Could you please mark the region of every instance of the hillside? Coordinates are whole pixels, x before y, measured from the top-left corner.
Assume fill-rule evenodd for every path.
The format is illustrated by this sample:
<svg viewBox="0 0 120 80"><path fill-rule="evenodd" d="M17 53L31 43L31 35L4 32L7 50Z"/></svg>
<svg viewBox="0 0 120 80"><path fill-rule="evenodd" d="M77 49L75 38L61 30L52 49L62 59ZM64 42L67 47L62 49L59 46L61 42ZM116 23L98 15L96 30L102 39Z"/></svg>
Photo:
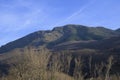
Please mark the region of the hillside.
<svg viewBox="0 0 120 80"><path fill-rule="evenodd" d="M14 41L2 46L1 48L0 46L0 53L3 53L8 52L17 48L23 48L27 46L39 47L40 46L46 46L48 48L54 48L52 47L65 42L76 41L82 41L97 40L102 40L106 38L109 38L114 36L118 36L120 31L118 30L114 31L114 30L107 29L103 27L90 27L79 25L64 25L66 26L57 27L50 31L51 30L45 31L38 31L30 34L24 37Z"/></svg>
<svg viewBox="0 0 120 80"><path fill-rule="evenodd" d="M81 25L64 25L66 26L56 27L52 30L42 31L38 31L30 34L0 47L0 79L4 77L8 80L18 80L20 79L25 80L29 78L34 80L40 80L38 79L44 80L48 80L48 78L51 80L56 79L65 80L82 80L92 78L90 79L94 78L94 80L106 80L106 75L110 74L111 78L111 79L118 80L119 80L120 70L120 29L114 30L109 29L102 27L89 27ZM60 77L63 76L65 77Z"/></svg>
<svg viewBox="0 0 120 80"><path fill-rule="evenodd" d="M104 50L108 50L112 49L110 50L117 48L119 49L120 47L120 36L116 36L118 37L112 37L107 39L99 40L95 40L83 41L79 41L65 42L61 44L55 46L51 49L58 50L77 50L80 49L78 50L85 49L91 49Z"/></svg>

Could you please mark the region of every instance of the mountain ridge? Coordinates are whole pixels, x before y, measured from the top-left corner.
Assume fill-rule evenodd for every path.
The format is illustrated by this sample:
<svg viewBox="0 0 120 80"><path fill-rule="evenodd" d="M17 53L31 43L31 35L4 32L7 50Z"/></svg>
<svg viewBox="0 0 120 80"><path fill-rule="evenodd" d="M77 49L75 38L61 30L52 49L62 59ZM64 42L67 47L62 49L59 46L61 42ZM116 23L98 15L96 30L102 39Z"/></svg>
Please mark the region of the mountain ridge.
<svg viewBox="0 0 120 80"><path fill-rule="evenodd" d="M92 76L88 73L97 66L95 65L101 65L105 64L105 66L109 64L108 61L111 56L113 59L113 64L111 70L111 72L116 74L120 74L120 34L119 29L115 30L108 29L103 27L90 27L78 25L66 25L62 27L55 27L54 29L45 31L39 31L32 33L17 40L9 43L0 48L0 62L4 62L6 65L6 61L7 62L9 66L14 68L13 66L19 65L19 58L24 64L24 60L28 57L28 59L34 57L35 59L32 59L32 61L37 62L35 61L41 59L45 62L43 59L44 56L39 56L38 56L38 52L39 54L43 54L42 53L46 55L46 54L45 50L50 56L46 66L48 66L52 63L53 65L59 62L60 62L60 66L63 67L62 72L71 76L73 76L73 75L76 68L74 67L80 63L77 63L75 62L81 60L83 65L81 69L78 68L77 71L82 71L83 75L86 75L86 78L90 76ZM93 66L92 69L90 67L89 69L90 64ZM32 53L33 54L29 56L28 55ZM0 68L1 71L4 68ZM36 59L35 54L38 58ZM45 61L48 57L48 55L46 59L45 57ZM70 65L66 65L69 63L70 63ZM66 73L66 69L68 69L68 70ZM7 67L4 69L8 69ZM15 61L18 60L18 62ZM31 61L31 60L29 61L30 63ZM103 71L102 75L104 73ZM27 57L24 56L26 55ZM87 76L86 74L87 72Z"/></svg>
<svg viewBox="0 0 120 80"><path fill-rule="evenodd" d="M49 48L50 48L54 46L65 42L74 41L82 41L97 40L102 40L106 38L109 38L114 36L118 36L120 32L118 28L118 30L113 30L102 27L89 27L81 25L78 25L71 24L63 26L60 27L56 27L51 30L41 31L43 30L35 32L21 38L7 44L1 47L0 48L0 53L2 53L10 51L16 48L24 48L26 46L34 46L36 47L46 45L48 49Z"/></svg>

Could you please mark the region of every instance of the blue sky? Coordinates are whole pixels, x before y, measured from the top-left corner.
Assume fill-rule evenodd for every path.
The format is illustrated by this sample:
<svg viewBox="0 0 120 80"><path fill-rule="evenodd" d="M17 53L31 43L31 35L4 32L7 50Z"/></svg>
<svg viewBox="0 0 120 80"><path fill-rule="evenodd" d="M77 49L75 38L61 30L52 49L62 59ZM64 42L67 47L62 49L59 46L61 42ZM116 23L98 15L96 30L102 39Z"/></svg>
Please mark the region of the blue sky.
<svg viewBox="0 0 120 80"><path fill-rule="evenodd" d="M120 28L120 0L0 0L0 45L3 45L9 42L24 36L32 32L40 30L44 30L51 29L56 26L60 26L68 24L78 24L90 26L103 26L107 28L114 29Z"/></svg>

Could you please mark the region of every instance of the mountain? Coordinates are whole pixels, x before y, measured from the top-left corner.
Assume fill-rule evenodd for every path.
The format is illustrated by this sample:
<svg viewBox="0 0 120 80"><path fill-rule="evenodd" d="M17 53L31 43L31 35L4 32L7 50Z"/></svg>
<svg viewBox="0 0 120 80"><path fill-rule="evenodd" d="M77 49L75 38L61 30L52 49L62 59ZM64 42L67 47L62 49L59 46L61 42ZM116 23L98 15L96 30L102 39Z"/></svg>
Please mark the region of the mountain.
<svg viewBox="0 0 120 80"><path fill-rule="evenodd" d="M52 48L53 49L57 51L66 50L77 50L88 49L92 49L102 51L107 51L105 50L109 51L116 50L119 52L120 52L120 36L116 36L118 37L113 37L101 40L91 41L79 41L67 42L57 45Z"/></svg>
<svg viewBox="0 0 120 80"><path fill-rule="evenodd" d="M115 30L119 35L120 33L120 27L119 29Z"/></svg>
<svg viewBox="0 0 120 80"><path fill-rule="evenodd" d="M120 29L114 30L109 29L102 27L89 27L81 25L75 25L72 24L63 26L59 27L56 27L51 30L42 31L38 31L30 34L19 39L9 43L1 47L0 48L0 74L9 76L11 69L16 69L15 67L20 65L19 64L23 65L21 69L19 71L19 66L18 68L18 72L20 72L22 68L22 72L26 74L25 70L31 71L32 68L38 70L36 71L40 71L40 65L42 66L40 62L46 63L48 72L49 72L49 67L51 72L51 66L55 67L56 66L53 66L57 64L57 68L54 69L60 69L62 73L72 76L72 77L76 75L73 74L83 73L84 77L88 78L92 76L97 77L96 74L99 76L99 72L100 70L103 77L107 69L106 65L107 66L109 66L109 60L110 62L111 67L110 72L110 74L120 74ZM98 73L95 68L101 68L99 69L101 70L98 69ZM27 65L23 64L24 62L25 64L28 60ZM36 67L36 63L40 63L39 64ZM50 54L46 55L46 53L52 53ZM35 64L29 64L33 62L35 63ZM94 71L96 72L94 75ZM48 60L48 62L45 61ZM49 59L48 56L48 55L49 55ZM111 57L111 62L110 60Z"/></svg>
<svg viewBox="0 0 120 80"><path fill-rule="evenodd" d="M38 31L30 34L24 37L9 43L1 47L0 48L0 53L3 53L8 52L17 48L23 48L27 46L35 46L33 47L46 46L48 48L54 48L52 47L66 42L77 41L86 41L97 40L101 40L115 36L118 36L119 34L119 30L113 31L115 30L111 30L103 27L89 27L81 25L75 25L69 24L71 25L60 26L62 27L57 27L52 30L42 31Z"/></svg>

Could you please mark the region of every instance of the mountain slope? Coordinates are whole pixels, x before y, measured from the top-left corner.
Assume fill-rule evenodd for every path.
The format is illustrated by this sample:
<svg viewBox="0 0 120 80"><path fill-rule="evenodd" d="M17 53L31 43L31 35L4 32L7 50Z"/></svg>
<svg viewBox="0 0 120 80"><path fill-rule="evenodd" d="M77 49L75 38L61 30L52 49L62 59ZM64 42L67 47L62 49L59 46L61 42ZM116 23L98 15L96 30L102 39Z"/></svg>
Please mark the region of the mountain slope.
<svg viewBox="0 0 120 80"><path fill-rule="evenodd" d="M91 74L94 74L94 68L95 70L96 65L100 65L106 64L104 65L105 67L108 63L108 59L112 56L114 59L114 63L110 71L115 74L119 74L120 72L120 36L119 32L120 33L119 29L117 30L113 30L107 29L103 27L90 27L79 25L64 25L66 26L58 27L57 27L52 30L42 31L38 31L28 35L15 41L9 43L5 45L0 48L0 53L7 53L5 54L0 54L0 62L2 62L6 64L6 65L0 63L0 71L4 69L4 70L8 71L10 65L10 69L12 66L14 70L15 69L14 66L19 65L19 61L22 61L23 67L22 70L25 66L27 68L28 72L30 71L28 69L31 65L30 63L35 62L32 66L35 66L38 61L38 63L42 61L43 61L44 64L46 60L48 60L47 66L49 67L49 65L60 65L60 71L62 68L62 72L71 76L76 73L78 73L74 70L82 72L85 76L86 78L91 76ZM82 69L76 69L75 65L79 65L79 61L83 63L81 68L81 64L79 67ZM50 54L49 60L47 59L48 58L48 55L47 56L47 58L43 58L45 56L46 53L50 53L49 56ZM30 65L28 68L23 63L26 63L27 60ZM37 52L38 53L40 54L43 53L44 55L44 56L42 55L38 56ZM32 55L28 55L28 53L32 53ZM89 74L91 70L93 73ZM88 66L92 65L92 68ZM2 71L2 74L4 74L4 71ZM28 60L25 59L28 57ZM26 73L24 70L23 73L24 71L26 75ZM103 71L102 75L104 73ZM47 52L44 51L49 51ZM27 57L24 56L26 55ZM36 69L35 67L33 68ZM41 70L36 70L39 71ZM87 72L87 76L86 74Z"/></svg>
<svg viewBox="0 0 120 80"><path fill-rule="evenodd" d="M106 50L110 51L108 50L113 51L114 50L115 51L116 50L120 52L120 36L116 37L113 37L106 39L95 41L77 41L67 42L57 45L52 48L52 49L56 51L60 50L58 51L63 50L77 50L88 49L92 49L102 51L106 51Z"/></svg>
<svg viewBox="0 0 120 80"><path fill-rule="evenodd" d="M115 30L117 34L120 34L120 28L116 30Z"/></svg>
<svg viewBox="0 0 120 80"><path fill-rule="evenodd" d="M65 42L74 41L82 41L97 40L102 40L106 38L109 38L113 36L117 36L118 35L118 31L116 31L104 28L105 27L90 27L79 25L64 25L66 26L58 27L57 27L50 31L51 30L45 31L38 31L28 35L24 37L9 43L5 45L0 48L0 53L3 53L8 52L14 49L19 48L23 48L27 46L32 46L36 47L45 45L46 47L51 48L52 48L52 47Z"/></svg>

